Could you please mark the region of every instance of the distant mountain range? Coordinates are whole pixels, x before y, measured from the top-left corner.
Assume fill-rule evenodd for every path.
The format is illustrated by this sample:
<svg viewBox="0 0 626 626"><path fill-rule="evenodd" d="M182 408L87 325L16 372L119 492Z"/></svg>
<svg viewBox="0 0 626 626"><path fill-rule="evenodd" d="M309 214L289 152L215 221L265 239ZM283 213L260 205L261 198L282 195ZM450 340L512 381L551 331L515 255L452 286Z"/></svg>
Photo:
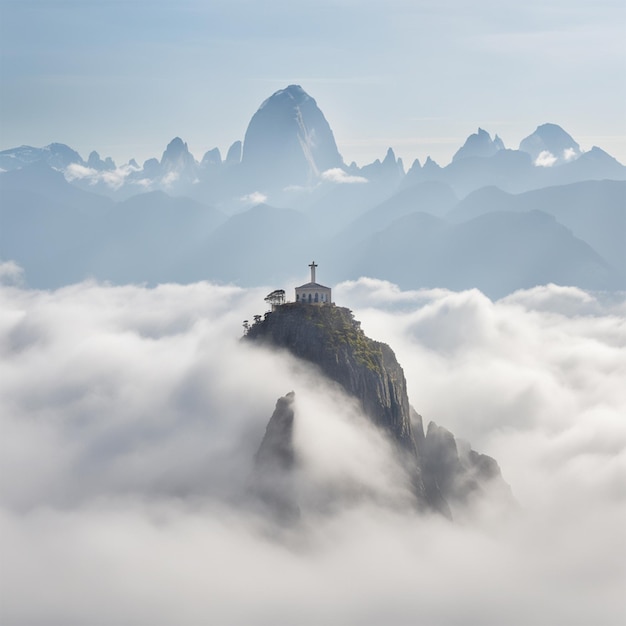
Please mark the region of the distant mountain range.
<svg viewBox="0 0 626 626"><path fill-rule="evenodd" d="M601 179L626 180L626 168L597 146L584 154L571 136L556 124L543 124L521 142L517 150L506 149L501 139L479 128L456 153L448 166L441 167L428 158L423 166L416 160L406 174L402 161L396 158L391 147L384 159L361 167L345 164L339 152L330 126L314 99L298 85L290 85L265 100L251 119L243 143L236 140L223 160L218 148L211 149L199 161L190 153L186 143L178 136L169 143L160 158L150 158L140 166L133 160L119 167L108 157L103 159L93 150L85 161L75 150L61 143L54 143L42 148L23 146L0 152L0 170L11 171L43 160L52 168L62 171L72 184L118 199L159 189L173 195L186 195L215 205L227 212L244 208L249 196L262 195L274 206L291 206L304 195L324 196L335 186L363 181L409 186L417 182L440 181L450 185L457 195L463 196L486 185L494 185L514 194L550 185Z"/></svg>
<svg viewBox="0 0 626 626"><path fill-rule="evenodd" d="M496 298L516 289L551 282L602 290L626 289L626 168L597 146L583 153L578 143L557 124L542 124L513 151L483 129L470 136L445 168L428 159L423 165L416 161L407 172L390 147L384 159L362 167L344 164L330 126L313 98L295 84L270 96L251 119L243 142L234 142L224 160L216 147L197 161L181 138L172 139L159 159L149 159L141 166L133 161L121 166L93 151L85 161L75 150L58 142L39 149L23 145L0 153L0 260L14 260L24 268L27 285L53 287L90 277L117 282L156 282L208 279L245 285L276 283L288 279L311 257L325 264L328 281L368 275L391 280L406 288L430 287L477 288Z"/></svg>

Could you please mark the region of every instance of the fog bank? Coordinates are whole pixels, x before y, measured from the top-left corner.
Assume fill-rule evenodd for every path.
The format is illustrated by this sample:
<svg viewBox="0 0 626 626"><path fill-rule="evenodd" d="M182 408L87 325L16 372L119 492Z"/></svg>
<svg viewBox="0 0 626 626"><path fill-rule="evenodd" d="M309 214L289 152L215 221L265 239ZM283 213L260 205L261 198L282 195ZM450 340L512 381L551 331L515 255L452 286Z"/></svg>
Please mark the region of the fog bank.
<svg viewBox="0 0 626 626"><path fill-rule="evenodd" d="M363 279L334 287L335 302L352 308L369 337L390 343L405 371L411 402L426 421L433 420L497 459L520 507L515 515L504 518L489 508L453 523L438 517L420 517L402 505L404 493L396 465L384 443L361 419L351 400L288 355L271 353L240 343L242 321L264 311L265 288L245 290L209 284L114 287L86 282L55 291L31 291L6 283L0 290L0 619L3 624L328 624L555 625L621 624L624 620L626 496L626 302L553 285L520 292L494 303L476 290L458 293L441 290L404 292L386 282ZM278 397L296 391L299 448L312 491L305 494L303 523L297 528L277 530L246 502L254 455ZM396 506L381 506L366 500L323 515L315 510L316 499L332 484L359 480L374 492L387 493Z"/></svg>

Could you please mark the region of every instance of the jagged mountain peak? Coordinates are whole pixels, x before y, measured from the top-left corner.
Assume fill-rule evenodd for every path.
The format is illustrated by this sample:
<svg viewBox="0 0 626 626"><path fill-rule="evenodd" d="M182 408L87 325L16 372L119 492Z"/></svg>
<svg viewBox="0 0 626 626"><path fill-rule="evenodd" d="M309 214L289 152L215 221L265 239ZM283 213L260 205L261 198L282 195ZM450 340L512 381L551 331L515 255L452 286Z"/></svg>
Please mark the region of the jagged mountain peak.
<svg viewBox="0 0 626 626"><path fill-rule="evenodd" d="M405 174L404 165L401 158L396 158L393 148L389 147L383 160L377 159L373 162L364 166L358 170L359 174L371 180L381 180L397 181Z"/></svg>
<svg viewBox="0 0 626 626"><path fill-rule="evenodd" d="M174 158L179 155L189 152L187 144L179 137L174 137L168 144L164 152L162 157L162 161L170 158Z"/></svg>
<svg viewBox="0 0 626 626"><path fill-rule="evenodd" d="M422 169L427 172L432 172L436 171L441 170L441 166L429 156L428 155Z"/></svg>
<svg viewBox="0 0 626 626"><path fill-rule="evenodd" d="M162 156L160 164L160 168L165 175L170 177L165 181L174 180L193 181L197 175L197 164L193 156L189 151L188 146L180 137L174 137L167 146Z"/></svg>
<svg viewBox="0 0 626 626"><path fill-rule="evenodd" d="M392 148L390 146L387 151L386 155L383 161L383 163L387 163L387 164L391 163L395 164L396 162L396 157L394 152Z"/></svg>
<svg viewBox="0 0 626 626"><path fill-rule="evenodd" d="M97 151L93 151L89 154L87 162L87 166L93 169L100 171L111 170L115 170L116 166L114 162L111 157L107 157L103 161Z"/></svg>
<svg viewBox="0 0 626 626"><path fill-rule="evenodd" d="M492 156L499 151L505 149L503 142L497 135L492 139L489 133L483 129L479 127L477 132L469 136L462 147L454 155L452 161L457 161L464 158L475 157L488 157Z"/></svg>

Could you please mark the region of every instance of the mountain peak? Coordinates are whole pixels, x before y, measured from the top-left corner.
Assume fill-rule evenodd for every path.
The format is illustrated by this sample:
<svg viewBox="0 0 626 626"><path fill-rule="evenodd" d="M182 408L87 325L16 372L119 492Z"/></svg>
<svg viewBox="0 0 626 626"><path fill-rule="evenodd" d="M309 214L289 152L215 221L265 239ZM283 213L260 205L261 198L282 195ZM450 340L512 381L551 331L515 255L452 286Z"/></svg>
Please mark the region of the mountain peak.
<svg viewBox="0 0 626 626"><path fill-rule="evenodd" d="M65 144L56 142L47 145L42 150L42 158L53 168L62 170L74 163L82 165L87 165L79 153Z"/></svg>
<svg viewBox="0 0 626 626"><path fill-rule="evenodd" d="M343 166L343 160L338 151L332 131L315 100L298 85L290 85L284 89L278 91L264 101L252 118L245 135L242 158L242 167L251 187L283 187L289 185L309 185L325 170Z"/></svg>
<svg viewBox="0 0 626 626"><path fill-rule="evenodd" d="M175 156L183 153L188 152L188 146L180 137L176 137L171 140L167 146L163 156L164 159L166 156Z"/></svg>
<svg viewBox="0 0 626 626"><path fill-rule="evenodd" d="M197 174L197 165L194 158L188 149L187 144L179 137L174 137L167 146L162 156L160 167L163 172L167 177L168 173L171 180L184 180L189 181L194 180Z"/></svg>
<svg viewBox="0 0 626 626"><path fill-rule="evenodd" d="M260 108L264 107L270 102L282 99L289 99L299 103L309 100L311 98L300 85L292 84L285 88L277 91L268 98L261 104Z"/></svg>
<svg viewBox="0 0 626 626"><path fill-rule="evenodd" d="M203 166L220 165L222 162L221 154L219 148L215 147L205 153L202 159L201 163Z"/></svg>
<svg viewBox="0 0 626 626"><path fill-rule="evenodd" d="M565 131L558 125L551 123L546 123L539 126L534 132L520 142L519 150L528 153L536 166L546 166L559 165L577 159L581 154L581 150L579 144Z"/></svg>
<svg viewBox="0 0 626 626"><path fill-rule="evenodd" d="M457 161L464 158L475 157L479 157L483 158L492 156L497 152L504 149L504 145L501 139L496 134L493 140L488 132L479 127L477 133L470 135L461 148L454 155L452 161Z"/></svg>
<svg viewBox="0 0 626 626"><path fill-rule="evenodd" d="M87 162L87 166L91 168L99 171L110 170L115 170L116 166L113 160L109 156L103 161L97 151L93 151L89 154Z"/></svg>
<svg viewBox="0 0 626 626"><path fill-rule="evenodd" d="M242 143L240 140L236 140L230 147L227 153L226 159L226 163L231 164L236 164L240 163L241 159L242 149Z"/></svg>
<svg viewBox="0 0 626 626"><path fill-rule="evenodd" d="M390 146L383 161L383 164L387 164L388 165L392 164L395 165L396 163L396 159L395 154L392 148Z"/></svg>
<svg viewBox="0 0 626 626"><path fill-rule="evenodd" d="M422 170L426 172L431 173L441 170L441 166L434 161L430 156L427 156L426 160L422 168Z"/></svg>

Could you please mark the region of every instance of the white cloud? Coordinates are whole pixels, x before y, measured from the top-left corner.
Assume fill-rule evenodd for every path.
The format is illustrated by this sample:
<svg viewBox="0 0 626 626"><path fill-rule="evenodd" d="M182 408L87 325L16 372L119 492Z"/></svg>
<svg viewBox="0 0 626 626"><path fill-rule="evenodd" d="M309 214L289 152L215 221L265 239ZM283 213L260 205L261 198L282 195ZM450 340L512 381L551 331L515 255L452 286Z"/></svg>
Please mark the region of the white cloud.
<svg viewBox="0 0 626 626"><path fill-rule="evenodd" d="M337 285L334 289L340 301L349 301L352 306L360 308L374 307L389 310L396 310L402 307L414 307L421 303L426 302L449 292L443 289L404 291L398 286L388 281L366 277L362 277L355 281L345 281Z"/></svg>
<svg viewBox="0 0 626 626"><path fill-rule="evenodd" d="M296 360L240 343L241 321L262 310L267 287L249 291L210 284L112 287L89 282L49 292L0 286L0 553L0 620L4 624L87 623L184 624L398 624L617 625L623 621L623 529L626 522L626 393L623 382L626 371L626 305L623 298L609 302L576 289L546 285L493 303L480 292L402 291L388 282L365 279L336 286L335 301L353 308L368 335L391 344L404 368L413 405L427 419L433 419L497 459L520 504L520 512L506 522L486 514L476 523L456 523L360 501L326 516L314 514L321 494L341 480L402 501L402 477L374 431L361 427L355 407ZM280 532L241 505L254 455L277 398L294 388L298 409L296 440L311 480L304 499L308 509L300 528Z"/></svg>
<svg viewBox="0 0 626 626"><path fill-rule="evenodd" d="M249 194L243 196L239 199L246 204L250 205L254 205L261 204L267 202L268 198L266 195L258 191L256 191Z"/></svg>
<svg viewBox="0 0 626 626"><path fill-rule="evenodd" d="M161 182L166 188L171 186L180 179L180 175L177 171L170 171L162 178Z"/></svg>
<svg viewBox="0 0 626 626"><path fill-rule="evenodd" d="M154 184L154 180L147 178L144 178L134 181L135 185L136 184L144 190L149 190Z"/></svg>
<svg viewBox="0 0 626 626"><path fill-rule="evenodd" d="M339 184L353 184L368 183L367 179L361 176L350 175L341 168L331 168L321 173L322 180Z"/></svg>
<svg viewBox="0 0 626 626"><path fill-rule="evenodd" d="M549 150L545 150L540 152L535 161L535 166L540 167L552 167L558 160Z"/></svg>
<svg viewBox="0 0 626 626"><path fill-rule="evenodd" d="M576 287L572 287L550 284L517 291L502 299L502 303L511 304L518 304L529 310L535 310L573 315L585 314L606 311L606 307L598 302L596 297Z"/></svg>
<svg viewBox="0 0 626 626"><path fill-rule="evenodd" d="M563 153L563 158L566 162L569 161L576 159L578 155L578 152L572 147L565 149Z"/></svg>
<svg viewBox="0 0 626 626"><path fill-rule="evenodd" d="M74 180L87 178L92 179L96 177L98 173L95 169L84 166L77 163L70 163L67 167L64 174L66 178L70 182Z"/></svg>
<svg viewBox="0 0 626 626"><path fill-rule="evenodd" d="M122 165L114 170L106 170L100 171L74 163L70 163L64 171L65 178L70 182L77 180L87 180L91 186L102 182L112 189L117 190L125 183L126 179L130 174L140 169L129 164Z"/></svg>
<svg viewBox="0 0 626 626"><path fill-rule="evenodd" d="M4 283L15 284L21 284L23 280L23 269L14 261L0 261L0 284Z"/></svg>

